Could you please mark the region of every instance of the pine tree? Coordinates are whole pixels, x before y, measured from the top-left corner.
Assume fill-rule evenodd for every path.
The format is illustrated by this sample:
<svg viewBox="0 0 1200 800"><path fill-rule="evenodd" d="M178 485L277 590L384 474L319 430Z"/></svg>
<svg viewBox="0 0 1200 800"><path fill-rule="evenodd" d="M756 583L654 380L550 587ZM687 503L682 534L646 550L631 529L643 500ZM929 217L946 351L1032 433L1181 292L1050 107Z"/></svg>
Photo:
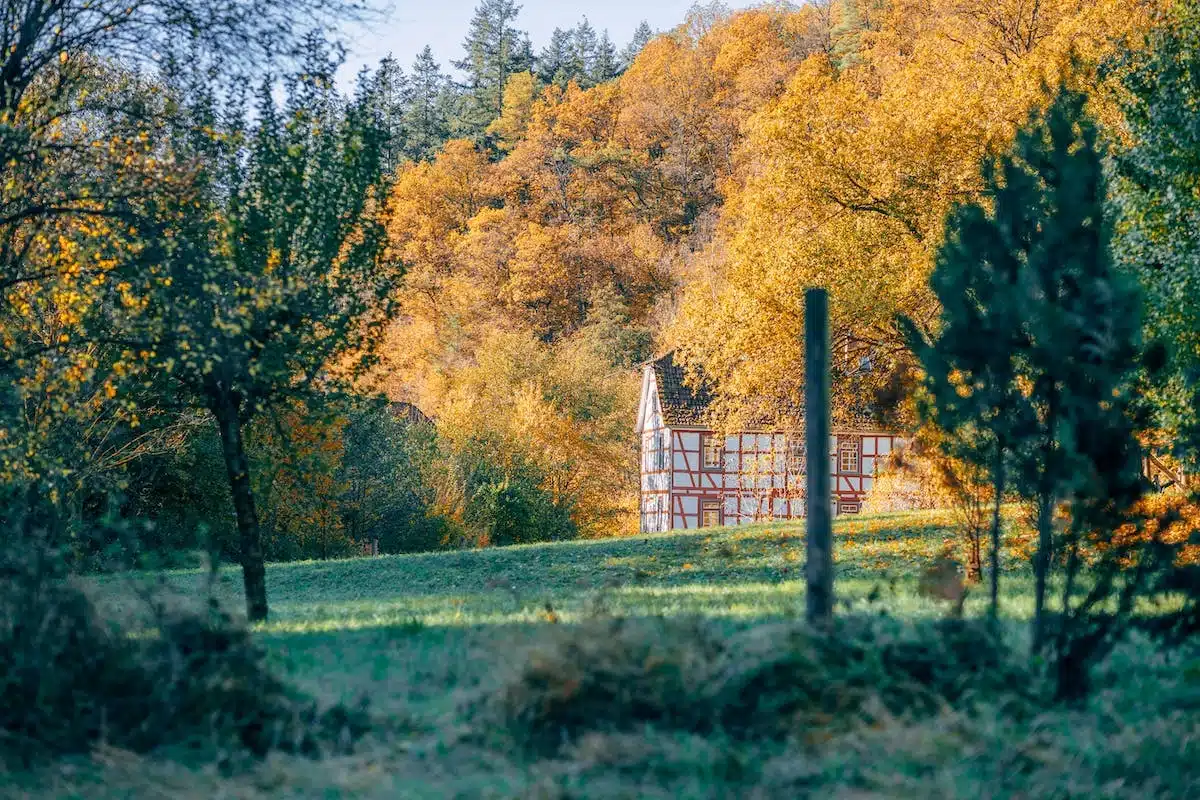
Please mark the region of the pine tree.
<svg viewBox="0 0 1200 800"><path fill-rule="evenodd" d="M621 51L620 58L621 70L626 69L630 66L645 47L656 35L654 31L644 19L637 27L629 44Z"/></svg>
<svg viewBox="0 0 1200 800"><path fill-rule="evenodd" d="M411 93L407 78L402 67L389 55L382 60L377 71L371 76L364 74L360 76L360 84L372 84L372 90L378 99L377 112L380 116L378 126L386 135L383 158L384 171L392 175L406 157L408 133L408 104Z"/></svg>
<svg viewBox="0 0 1200 800"><path fill-rule="evenodd" d="M592 84L600 84L618 77L622 71L621 65L614 45L606 28L602 33L597 45L595 62L590 76Z"/></svg>
<svg viewBox="0 0 1200 800"><path fill-rule="evenodd" d="M596 84L592 79L597 61L598 38L595 30L585 16L575 29L573 34L574 52L573 64L575 72L575 80L582 88L588 88Z"/></svg>
<svg viewBox="0 0 1200 800"><path fill-rule="evenodd" d="M861 35L866 25L860 10L863 0L840 0L840 19L830 32L832 46L831 59L838 69L846 69L860 62Z"/></svg>
<svg viewBox="0 0 1200 800"><path fill-rule="evenodd" d="M465 57L453 64L466 74L467 100L461 122L465 130L475 136L481 135L490 123L502 113L504 90L512 73L530 70L532 59L532 48L527 34L513 27L521 8L511 0L481 0L470 25L468 35L464 42Z"/></svg>
<svg viewBox="0 0 1200 800"><path fill-rule="evenodd" d="M544 84L565 87L571 77L573 60L575 49L572 31L555 28L548 44L538 56L536 74Z"/></svg>
<svg viewBox="0 0 1200 800"><path fill-rule="evenodd" d="M1047 643L1046 598L1052 555L1060 545L1072 556L1074 527L1096 522L1088 516L1110 504L1123 510L1140 494L1141 450L1128 421L1140 348L1140 307L1136 289L1113 266L1110 247L1111 228L1105 214L1106 185L1097 128L1084 112L1085 95L1061 89L1048 110L1019 134L1012 156L1001 161L1005 187L997 192L997 200L1015 184L1032 212L1029 245L1015 252L1021 263L1018 285L1023 337L1014 356L1020 382L1036 412L1035 421L1015 444L1017 490L1036 506L1039 549L1035 560L1035 611L1033 641L1035 649ZM1069 503L1073 525L1061 542L1054 513L1063 502Z"/></svg>
<svg viewBox="0 0 1200 800"><path fill-rule="evenodd" d="M1129 510L1141 493L1141 454L1131 413L1140 358L1139 300L1135 288L1112 264L1104 205L1106 189L1096 126L1084 113L1085 96L1062 88L1047 111L1030 119L1009 154L985 165L984 175L993 210L972 202L953 212L932 282L943 308L940 333L932 343L915 335L915 325L908 323L933 401L930 420L965 442L959 454L991 470L1000 501L1010 472L1013 489L1036 509L1038 537L1033 642L1037 650L1047 643L1046 604L1052 552L1066 552L1068 571L1062 610L1070 613L1082 535L1112 536L1114 516ZM1066 503L1071 523L1063 530L1056 513ZM992 531L995 552L998 513Z"/></svg>
<svg viewBox="0 0 1200 800"><path fill-rule="evenodd" d="M404 155L413 161L429 160L449 137L449 125L443 96L447 89L448 82L434 56L430 47L426 46L413 63L411 76L406 83L405 109L403 123L405 135Z"/></svg>

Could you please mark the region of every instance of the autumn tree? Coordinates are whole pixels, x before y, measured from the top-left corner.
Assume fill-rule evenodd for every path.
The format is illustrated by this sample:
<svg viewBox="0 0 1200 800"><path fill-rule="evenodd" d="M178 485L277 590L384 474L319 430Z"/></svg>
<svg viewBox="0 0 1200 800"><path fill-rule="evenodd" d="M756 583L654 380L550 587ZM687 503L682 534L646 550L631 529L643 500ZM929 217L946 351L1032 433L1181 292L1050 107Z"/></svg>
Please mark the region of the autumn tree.
<svg viewBox="0 0 1200 800"><path fill-rule="evenodd" d="M126 280L146 268L144 243L134 228L139 206L159 194L172 192L184 173L160 158L166 126L172 112L158 81L164 64L184 65L224 84L294 55L298 29L356 15L359 5L351 0L305 0L286 9L275 3L252 0L109 2L105 0L37 0L0 7L0 297L0 385L1 470L7 489L27 495L31 502L59 505L107 470L123 468L135 455L152 452L164 416L147 409L148 396L124 381L119 350L85 335L114 310L138 305Z"/></svg>
<svg viewBox="0 0 1200 800"><path fill-rule="evenodd" d="M306 403L295 401L290 403L278 403L266 413L260 413L244 427L243 437L256 514L259 521L263 558L272 561L288 561L306 557L324 559L350 556L356 546L345 527L340 501L347 490L341 469L345 454L345 432L347 420L341 403L310 409Z"/></svg>
<svg viewBox="0 0 1200 800"><path fill-rule="evenodd" d="M461 140L450 141L434 161L402 169L393 191L389 244L410 269L400 296L401 310L389 332L384 380L395 400L413 400L456 430L454 452L465 452L471 432L516 449L541 472L540 485L556 487L551 496L572 498L572 518L583 531L596 530L597 508L620 506L604 494L618 484L625 499L632 487L596 466L606 450L590 447L586 471L567 458L534 456L518 436L500 436L484 412L447 415L451 396L466 382L474 388L481 359L509 336L540 352L559 354L591 340L597 317L620 318L634 336L611 338L624 351L605 357L629 370L634 358L650 355L649 337L671 315L674 291L703 274L719 218L729 212L725 194L755 167L737 156L754 113L771 106L786 90L788 78L811 51L797 44L817 21L813 11L771 8L729 15L718 9L691 27L651 41L619 79L584 89L579 82L535 87L524 72L511 76L503 112L490 128L488 147ZM529 405L562 440L573 442L588 423L531 401ZM591 369L594 392L609 392L609 369ZM524 386L523 382L496 379L495 386ZM604 433L608 436L629 438L615 426ZM498 398L488 408L508 408Z"/></svg>
<svg viewBox="0 0 1200 800"><path fill-rule="evenodd" d="M857 60L838 66L820 29L840 26L848 4L835 2L827 19L819 6L807 7L806 20L791 18L798 40L814 48L801 67L782 77L786 87L778 103L762 106L744 128L749 133L739 152L739 180L727 185L711 272L688 286L672 337L722 388L722 410L736 415L741 398L794 398L802 337L802 286L825 285L831 292L831 323L836 356L835 407L874 396L909 366L910 353L895 320L903 314L929 332L940 310L927 282L942 240L947 212L982 191L978 164L985 155L1003 150L1032 107L1044 103L1043 84L1056 81L1071 64L1075 82L1092 87L1100 80L1097 66L1135 41L1150 19L1144 4L1123 0L1080 5L1069 0L1047 4L938 2L903 2L870 9L870 26L860 30ZM1105 124L1113 119L1107 92L1092 93L1093 112ZM855 2L859 14L870 4Z"/></svg>
<svg viewBox="0 0 1200 800"><path fill-rule="evenodd" d="M207 410L216 419L238 527L249 618L263 620L268 613L260 525L245 441L246 424L263 410L285 403L316 401L340 387L369 361L375 332L387 321L399 266L383 258L383 157L386 140L370 85L345 102L331 86L332 67L316 42L302 74L286 80L286 100L281 109L273 100L273 82L263 84L253 125L216 118L210 94L191 101L191 135L177 145L173 159L199 159L202 165L191 191L174 204L162 203L150 221L156 268L146 272L136 290L146 306L126 321L120 338L130 343L126 357L149 372L173 376L180 402Z"/></svg>
<svg viewBox="0 0 1200 800"><path fill-rule="evenodd" d="M536 94L535 76L529 72L523 72L512 75L505 90L502 114L488 126L486 133L496 138L498 147L502 150L509 151L516 147L525 134L529 126Z"/></svg>

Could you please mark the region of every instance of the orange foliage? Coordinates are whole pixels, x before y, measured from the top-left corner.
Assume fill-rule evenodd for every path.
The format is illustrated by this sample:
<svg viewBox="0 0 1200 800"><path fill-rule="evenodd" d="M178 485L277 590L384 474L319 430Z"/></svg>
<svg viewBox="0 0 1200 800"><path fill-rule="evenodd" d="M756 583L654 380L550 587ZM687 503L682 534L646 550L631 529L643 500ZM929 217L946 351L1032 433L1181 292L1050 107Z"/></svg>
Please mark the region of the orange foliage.
<svg viewBox="0 0 1200 800"><path fill-rule="evenodd" d="M450 142L433 163L405 167L392 194L391 244L410 269L401 315L391 331L381 380L394 397L412 400L438 419L443 436L462 443L483 432L502 437L545 470L549 492L572 499L580 526L595 531L602 520L611 527L615 508L627 514L636 488L629 426L635 414L636 382L625 353L613 354L594 324L597 296L618 307L633 329L648 328L660 305L683 280L691 252L709 238L722 201L721 187L736 171L734 156L750 116L776 98L807 51L797 44L798 32L811 23L811 13L762 10L737 15L697 37L684 31L653 41L623 77L585 91L573 84L535 91L529 75L514 75L509 82L504 113L491 128L505 156L494 162L467 141Z"/></svg>
<svg viewBox="0 0 1200 800"><path fill-rule="evenodd" d="M1126 545L1141 541L1159 541L1180 547L1178 564L1200 564L1200 503L1194 498L1181 493L1164 493L1149 496L1141 501L1130 513L1134 518L1147 520L1144 525L1138 526L1130 523L1118 530L1113 542L1119 545Z"/></svg>
<svg viewBox="0 0 1200 800"><path fill-rule="evenodd" d="M948 208L980 190L979 159L1006 143L1042 95L1043 84L1064 78L1097 87L1096 65L1148 22L1141 0L1052 0L1034 6L1015 0L901 0L857 13L858 3L759 8L716 20L699 13L674 32L651 41L621 78L584 91L577 86L537 88L529 74L512 76L502 117L492 126L500 151L485 155L466 141L450 142L434 162L403 169L393 193L392 244L411 269L402 315L391 332L383 379L394 397L413 400L448 425L484 426L486 415L449 413L466 393L479 393L482 355L502 342L521 342L529 361L553 372L589 322L594 297L608 292L628 314L628 326L654 332L659 352L670 345L718 379L734 412L740 398L794 397L800 360L802 288L813 283L831 287L838 344L862 343L875 349L873 377L883 377L905 356L893 322L897 312L932 320L935 309L927 281ZM536 399L544 376L497 383L527 398L521 412L555 430L557 417ZM595 434L567 414L562 441ZM1101 90L1092 103L1101 120L1115 122L1112 104ZM598 394L611 393L611 363L591 380ZM490 412L516 414L521 402L495 398ZM609 433L612 447L631 438L628 429ZM597 459L613 457L613 449L582 450ZM536 437L513 445L537 450Z"/></svg>

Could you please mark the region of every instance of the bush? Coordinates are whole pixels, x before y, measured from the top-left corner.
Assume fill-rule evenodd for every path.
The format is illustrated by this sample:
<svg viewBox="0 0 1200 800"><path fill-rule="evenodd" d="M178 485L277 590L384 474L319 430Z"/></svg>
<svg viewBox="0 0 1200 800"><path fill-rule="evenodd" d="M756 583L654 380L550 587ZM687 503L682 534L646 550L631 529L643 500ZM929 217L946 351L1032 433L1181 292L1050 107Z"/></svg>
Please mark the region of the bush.
<svg viewBox="0 0 1200 800"><path fill-rule="evenodd" d="M158 631L135 636L101 619L84 591L44 567L53 561L27 539L28 552L14 555L15 546L0 556L0 756L25 760L41 755L81 753L102 742L141 753L173 746L212 748L221 753L244 752L261 756L272 750L309 754L347 747L366 732L370 724L366 713L339 707L323 712L272 674L251 635L212 605L206 614L158 611Z"/></svg>
<svg viewBox="0 0 1200 800"><path fill-rule="evenodd" d="M504 546L514 544L571 539L577 535L577 529L571 517L571 508L556 498L544 487L545 477L533 463L519 456L506 457L486 442L476 442L460 456L466 476L464 522L472 537L474 546Z"/></svg>
<svg viewBox="0 0 1200 800"><path fill-rule="evenodd" d="M910 625L885 619L849 619L839 620L830 632L820 632L798 624L767 624L726 637L706 622L618 621L594 623L563 631L549 649L534 655L489 703L491 719L498 719L520 744L551 754L589 732L633 731L645 726L690 733L721 732L744 740L840 731L878 715L914 718L937 714L946 707L1002 700L1023 704L1035 684L1025 669L1011 660L1007 649L984 624L958 620Z"/></svg>

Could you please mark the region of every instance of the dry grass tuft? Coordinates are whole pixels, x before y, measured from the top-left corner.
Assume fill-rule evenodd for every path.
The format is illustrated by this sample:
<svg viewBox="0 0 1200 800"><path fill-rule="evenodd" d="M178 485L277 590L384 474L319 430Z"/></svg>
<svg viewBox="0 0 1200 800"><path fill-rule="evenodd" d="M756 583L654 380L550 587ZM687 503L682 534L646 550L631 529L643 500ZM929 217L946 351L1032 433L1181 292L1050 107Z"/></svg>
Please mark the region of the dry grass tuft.
<svg viewBox="0 0 1200 800"><path fill-rule="evenodd" d="M702 620L623 620L597 621L561 631L550 646L538 650L494 696L486 700L484 719L498 720L520 745L545 754L554 754L592 734L639 730L644 727L702 735L717 733L745 740L779 737L814 738L889 718L919 718L984 697L1018 698L1033 683L984 625L956 620L910 625L887 619L844 619L826 634L796 623L762 624L727 637Z"/></svg>

